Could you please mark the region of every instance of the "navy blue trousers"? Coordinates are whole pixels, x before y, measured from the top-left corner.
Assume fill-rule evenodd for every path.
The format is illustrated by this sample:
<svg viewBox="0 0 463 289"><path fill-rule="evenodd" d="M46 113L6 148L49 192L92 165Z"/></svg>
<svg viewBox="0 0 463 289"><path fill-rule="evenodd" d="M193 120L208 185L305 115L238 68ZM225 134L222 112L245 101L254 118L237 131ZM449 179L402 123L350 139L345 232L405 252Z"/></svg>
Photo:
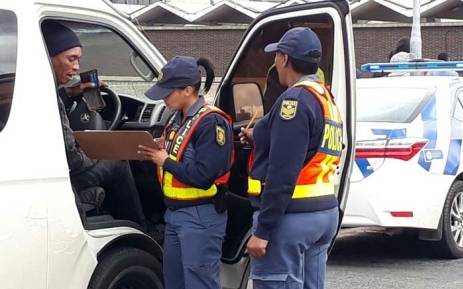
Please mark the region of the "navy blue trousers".
<svg viewBox="0 0 463 289"><path fill-rule="evenodd" d="M167 209L165 216L166 227L165 232L163 266L165 289L221 289L220 276L220 261L222 253L222 245L225 234L225 230L227 221L227 213L218 214L212 204L194 206L173 210Z"/></svg>
<svg viewBox="0 0 463 289"><path fill-rule="evenodd" d="M338 220L338 208L334 208L329 210L303 213L291 213L285 214L278 226L273 230L268 244L265 256L261 257L251 258L251 277L254 289L324 289L327 255L327 251L332 240L336 233ZM256 227L259 211L254 212L254 222L253 227Z"/></svg>

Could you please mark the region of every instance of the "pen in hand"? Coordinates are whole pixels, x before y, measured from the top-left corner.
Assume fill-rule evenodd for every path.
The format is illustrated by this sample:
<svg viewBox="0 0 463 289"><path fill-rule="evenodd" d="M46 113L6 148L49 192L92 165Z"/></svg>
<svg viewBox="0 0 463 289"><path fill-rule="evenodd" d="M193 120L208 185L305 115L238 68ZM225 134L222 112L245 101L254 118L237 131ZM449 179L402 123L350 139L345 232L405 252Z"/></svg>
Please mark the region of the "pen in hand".
<svg viewBox="0 0 463 289"><path fill-rule="evenodd" d="M240 139L240 141L244 144L251 144L252 140L252 129L250 129L251 126L254 122L257 116L257 110L245 128L241 128L241 131L239 135Z"/></svg>

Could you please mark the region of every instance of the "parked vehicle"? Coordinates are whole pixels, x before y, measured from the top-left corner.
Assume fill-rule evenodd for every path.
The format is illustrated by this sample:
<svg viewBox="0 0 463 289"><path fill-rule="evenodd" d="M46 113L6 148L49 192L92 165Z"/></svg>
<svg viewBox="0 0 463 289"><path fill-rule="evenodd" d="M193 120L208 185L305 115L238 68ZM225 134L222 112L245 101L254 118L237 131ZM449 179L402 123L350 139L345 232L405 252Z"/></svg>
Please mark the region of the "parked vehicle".
<svg viewBox="0 0 463 289"><path fill-rule="evenodd" d="M58 109L54 76L41 31L41 22L51 19L62 22L78 35L83 45L81 72L97 68L101 79L109 82L109 88L102 91L107 107L98 113L113 130L145 130L158 137L170 113L163 103L149 100L143 94L145 88L155 82L165 59L131 21L130 17L115 10L109 1L81 0L29 0L25 1L1 1L0 6L0 127L0 266L0 287L4 289L30 288L39 289L68 289L163 288L161 267L162 259L162 238L155 238L130 221L113 219L110 213L90 207L92 214L80 215L75 200L76 192L72 189ZM271 27L309 26L320 34L324 49L323 67L327 81L336 97L345 125L343 164L339 169L337 184L341 213L344 208L353 153L354 119L354 59L350 13L347 1L322 1L269 11L260 16L249 26L219 87L215 101L216 105L234 117L235 134L248 123L254 110L263 111L263 95L268 67L273 64L273 57L255 49L263 47L262 40L277 41L283 33L273 33ZM246 288L249 271L249 259L245 251L245 245L250 234L252 210L246 197L247 176L246 164L250 149L242 145L236 137L236 158L229 185L231 195L228 206L229 219L223 251L222 279L224 288ZM131 161L131 166L147 217L158 224L163 224L164 205L152 162ZM85 110L83 102L79 100L69 116L73 130L95 129L91 114Z"/></svg>

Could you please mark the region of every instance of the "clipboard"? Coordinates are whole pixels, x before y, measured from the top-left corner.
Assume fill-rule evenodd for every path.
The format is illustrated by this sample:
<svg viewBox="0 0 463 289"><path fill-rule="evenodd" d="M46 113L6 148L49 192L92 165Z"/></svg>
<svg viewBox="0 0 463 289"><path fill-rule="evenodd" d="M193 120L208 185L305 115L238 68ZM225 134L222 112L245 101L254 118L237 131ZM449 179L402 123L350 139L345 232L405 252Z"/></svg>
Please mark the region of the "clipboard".
<svg viewBox="0 0 463 289"><path fill-rule="evenodd" d="M137 153L139 145L142 145L153 148L159 148L160 143L155 141L150 133L146 131L104 131L93 130L89 131L75 131L74 136L81 148L89 158L99 160L145 160L142 155Z"/></svg>

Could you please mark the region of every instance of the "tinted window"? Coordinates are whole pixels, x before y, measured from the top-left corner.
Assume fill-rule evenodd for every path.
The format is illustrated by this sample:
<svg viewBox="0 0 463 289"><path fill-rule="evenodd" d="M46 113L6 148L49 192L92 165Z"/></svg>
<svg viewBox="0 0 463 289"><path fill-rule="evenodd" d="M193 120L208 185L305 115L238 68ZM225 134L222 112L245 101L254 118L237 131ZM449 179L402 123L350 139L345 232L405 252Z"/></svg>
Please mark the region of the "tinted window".
<svg viewBox="0 0 463 289"><path fill-rule="evenodd" d="M392 122L401 123L413 121L432 95L432 92L425 88L382 87L377 87L373 88L359 88L357 91L357 121L364 122Z"/></svg>
<svg viewBox="0 0 463 289"><path fill-rule="evenodd" d="M16 67L17 51L17 20L15 14L10 11L0 9L0 130L1 132L7 123L11 107L14 88Z"/></svg>

